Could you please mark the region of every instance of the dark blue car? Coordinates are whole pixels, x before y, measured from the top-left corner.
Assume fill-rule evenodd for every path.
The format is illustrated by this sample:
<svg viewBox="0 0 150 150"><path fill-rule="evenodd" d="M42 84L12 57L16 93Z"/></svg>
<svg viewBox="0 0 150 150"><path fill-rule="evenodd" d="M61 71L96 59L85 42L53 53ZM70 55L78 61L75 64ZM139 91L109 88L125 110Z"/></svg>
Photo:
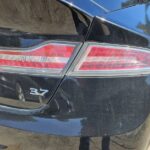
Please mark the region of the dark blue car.
<svg viewBox="0 0 150 150"><path fill-rule="evenodd" d="M12 0L0 0L0 124L4 137L8 134L4 132L4 127L17 129L38 135L44 134L49 137L51 135L67 137L79 137L81 142L77 145L79 150L89 150L92 142L91 138L96 137L100 137L97 147L102 150L150 150L150 120L149 116L150 112L150 0ZM14 149L0 140L0 149ZM22 138L27 136L22 134ZM112 147L114 143L117 147ZM15 149L19 150L25 148Z"/></svg>

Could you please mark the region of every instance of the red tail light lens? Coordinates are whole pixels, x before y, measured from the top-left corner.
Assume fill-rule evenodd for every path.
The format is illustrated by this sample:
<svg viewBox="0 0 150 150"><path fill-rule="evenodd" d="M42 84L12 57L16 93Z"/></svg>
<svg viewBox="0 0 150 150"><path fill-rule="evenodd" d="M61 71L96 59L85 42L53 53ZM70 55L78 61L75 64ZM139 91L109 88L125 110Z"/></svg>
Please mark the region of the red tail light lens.
<svg viewBox="0 0 150 150"><path fill-rule="evenodd" d="M150 53L148 50L136 48L123 47L106 45L90 45L92 46L88 46L79 60L79 61L75 67L74 70L75 73L80 73L80 75L86 73L86 75L88 75L93 74L97 76L104 75L116 75L118 74L123 75L127 74L126 75L134 73L138 73L142 74L150 72Z"/></svg>
<svg viewBox="0 0 150 150"><path fill-rule="evenodd" d="M48 43L48 44L37 46L39 47L29 49L17 50L0 50L0 69L5 70L3 71L7 70L8 72L12 71L22 73L26 73L45 74L58 73L60 74L67 64L72 54L75 47L75 45L62 44L54 43Z"/></svg>

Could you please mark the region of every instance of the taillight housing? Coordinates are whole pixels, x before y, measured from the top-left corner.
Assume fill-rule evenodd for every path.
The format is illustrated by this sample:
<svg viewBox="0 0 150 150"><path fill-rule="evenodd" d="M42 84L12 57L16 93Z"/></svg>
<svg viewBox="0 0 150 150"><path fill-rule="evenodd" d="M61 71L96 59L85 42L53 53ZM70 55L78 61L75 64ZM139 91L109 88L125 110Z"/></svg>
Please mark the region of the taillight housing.
<svg viewBox="0 0 150 150"><path fill-rule="evenodd" d="M141 75L150 73L150 50L145 48L141 48L125 46L115 45L105 44L89 43L82 49L72 67L71 72L69 72L69 75L86 76L120 76L137 75Z"/></svg>
<svg viewBox="0 0 150 150"><path fill-rule="evenodd" d="M103 77L110 76L118 76L139 75L150 74L150 53L149 49L125 46L107 44L90 43L86 43L81 49L77 55L79 43L74 43L62 42L64 43L56 42L47 42L40 45L26 49L8 49L0 48L0 71L3 72L23 74L33 75L54 76L64 76L66 72L69 68L67 75L84 76L105 76Z"/></svg>
<svg viewBox="0 0 150 150"><path fill-rule="evenodd" d="M51 42L48 42L44 43L40 44L42 45L37 45L37 46L25 49L8 49L0 48L0 71L3 72L7 72L12 73L10 72L22 74L37 75L51 76L52 75L61 75L64 70L65 70L68 63L73 54L75 49L77 45L77 43L67 43Z"/></svg>

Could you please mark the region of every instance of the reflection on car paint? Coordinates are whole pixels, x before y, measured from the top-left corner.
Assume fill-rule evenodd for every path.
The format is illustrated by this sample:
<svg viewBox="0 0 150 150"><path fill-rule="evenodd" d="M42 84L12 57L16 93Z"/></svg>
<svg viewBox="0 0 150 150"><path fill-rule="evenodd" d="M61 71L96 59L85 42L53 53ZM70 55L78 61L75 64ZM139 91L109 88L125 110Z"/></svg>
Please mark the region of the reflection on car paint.
<svg viewBox="0 0 150 150"><path fill-rule="evenodd" d="M33 78L29 76L20 75L4 73L1 73L0 76L0 103L4 105L8 105L13 106L24 108L27 107L28 108L26 103L31 103L31 105L28 106L31 108L32 108L32 104L33 104L34 104L33 108L38 107L39 107L43 104L45 104L49 101L51 93L54 89L56 87L52 85L55 84L57 85L59 81L59 79L55 79L51 82L49 78L43 78L33 77ZM21 107L21 102L23 102L22 105ZM50 87L50 85L53 86L54 87ZM49 82L50 83L52 84L49 85ZM24 104L24 107L23 106Z"/></svg>

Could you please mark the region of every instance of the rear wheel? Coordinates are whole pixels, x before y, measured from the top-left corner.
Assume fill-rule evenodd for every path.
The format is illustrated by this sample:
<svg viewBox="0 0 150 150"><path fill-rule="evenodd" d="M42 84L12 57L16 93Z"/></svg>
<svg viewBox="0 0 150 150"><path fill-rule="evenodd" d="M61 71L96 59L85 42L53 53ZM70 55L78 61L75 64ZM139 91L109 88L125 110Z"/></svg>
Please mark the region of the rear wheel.
<svg viewBox="0 0 150 150"><path fill-rule="evenodd" d="M16 90L17 96L20 101L25 102L26 100L24 94L24 92L20 84L18 83L16 83Z"/></svg>

